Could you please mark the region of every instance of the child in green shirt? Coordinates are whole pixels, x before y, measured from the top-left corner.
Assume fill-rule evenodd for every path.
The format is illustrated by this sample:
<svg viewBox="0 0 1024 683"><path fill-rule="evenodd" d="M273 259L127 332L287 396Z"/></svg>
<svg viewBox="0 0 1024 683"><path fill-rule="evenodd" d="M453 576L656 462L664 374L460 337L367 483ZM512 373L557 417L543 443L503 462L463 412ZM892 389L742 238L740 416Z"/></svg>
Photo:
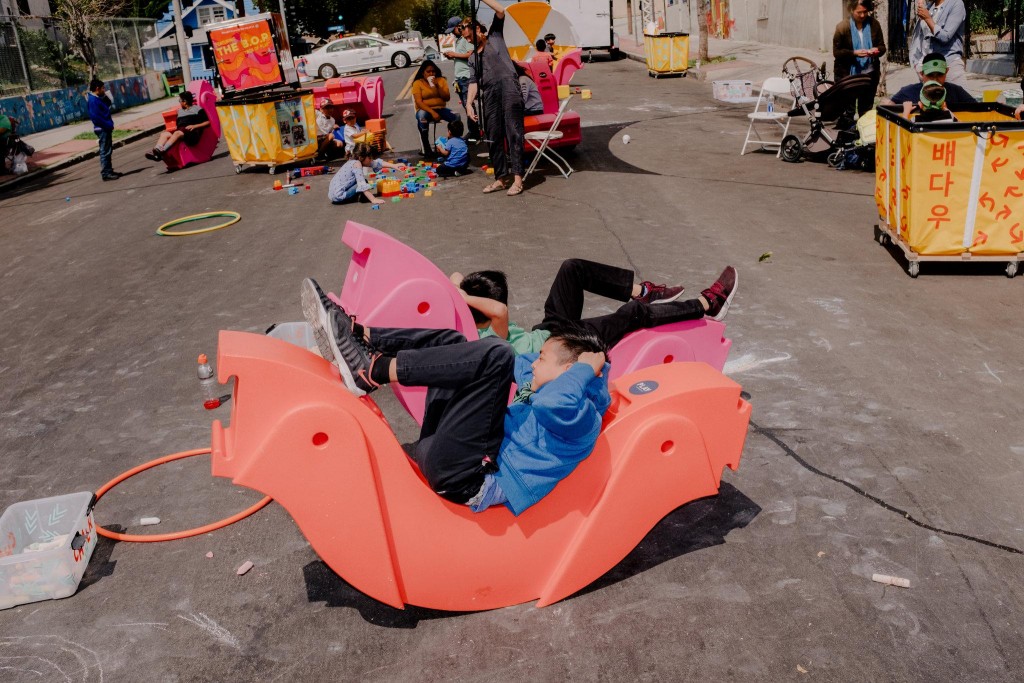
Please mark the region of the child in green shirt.
<svg viewBox="0 0 1024 683"><path fill-rule="evenodd" d="M610 348L632 331L707 316L715 320L723 319L735 294L737 282L736 270L731 265L725 268L719 278L696 299L678 301L685 288L644 281L636 285L633 271L581 259L570 259L562 262L545 303L543 321L528 331L508 320L508 280L502 271L478 271L465 276L453 272L451 279L469 305L481 337L497 336L509 342L516 354L537 353L553 332L570 327L584 327L597 335ZM585 291L625 302L615 313L584 319L582 315Z"/></svg>

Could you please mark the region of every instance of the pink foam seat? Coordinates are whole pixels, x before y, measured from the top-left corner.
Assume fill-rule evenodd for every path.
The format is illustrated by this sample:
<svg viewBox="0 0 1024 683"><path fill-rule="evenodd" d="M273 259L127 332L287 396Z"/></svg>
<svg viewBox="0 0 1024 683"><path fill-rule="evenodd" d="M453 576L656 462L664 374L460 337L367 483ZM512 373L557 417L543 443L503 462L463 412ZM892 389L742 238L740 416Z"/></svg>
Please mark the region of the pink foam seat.
<svg viewBox="0 0 1024 683"><path fill-rule="evenodd" d="M458 291L441 270L417 251L384 233L364 225L347 221L341 239L353 252L340 296L334 298L347 311L357 316L360 322L369 326L444 329L453 329L462 333L469 341L479 337L470 311ZM394 382L391 386L396 396L406 409L418 422L422 422L426 393L422 387L406 387Z"/></svg>
<svg viewBox="0 0 1024 683"><path fill-rule="evenodd" d="M322 97L328 97L338 110L338 115L344 109L352 109L356 114L357 120L380 119L383 115L385 92L382 78L378 76L357 76L328 79L323 87L314 88L314 94L317 101Z"/></svg>
<svg viewBox="0 0 1024 683"><path fill-rule="evenodd" d="M216 94L208 81L202 80L194 80L189 84L188 91L192 93L196 103L206 111L210 124L202 130L202 134L198 142L194 145L188 145L181 141L176 144L163 155L163 159L168 169L173 171L188 166L204 163L211 160L221 136L221 126L216 107ZM166 128L171 131L175 130L173 120L168 121L168 113L164 114Z"/></svg>
<svg viewBox="0 0 1024 683"><path fill-rule="evenodd" d="M235 380L229 428L213 422L211 450L212 473L273 497L290 514L315 551L332 570L368 596L399 609L408 604L443 610L489 610L537 599L538 608L566 598L603 575L625 557L665 515L686 502L717 493L723 469L739 466L750 416L750 405L740 398L740 386L702 363L674 363L640 371L610 384L612 402L592 453L542 500L516 517L502 505L477 513L436 496L403 450L371 397L357 398L345 389L336 367L314 354L286 342L261 335L221 331L217 363L219 381Z"/></svg>
<svg viewBox="0 0 1024 683"><path fill-rule="evenodd" d="M577 48L566 53L558 58L554 66L554 76L556 84L561 85L568 85L576 71L583 69L582 58L582 49Z"/></svg>
<svg viewBox="0 0 1024 683"><path fill-rule="evenodd" d="M340 297L333 297L348 312L356 315L360 322L370 326L455 329L471 340L479 338L471 312L458 290L441 270L420 253L387 234L364 225L347 221L341 238L353 251ZM646 367L682 361L704 362L720 372L724 366L731 344L724 336L725 323L707 319L675 323L631 333L609 351L612 364L610 380ZM422 423L426 392L421 388L392 384L395 394L412 417Z"/></svg>
<svg viewBox="0 0 1024 683"><path fill-rule="evenodd" d="M557 82L554 74L550 72L543 61L517 62L526 70L537 86L544 108L544 114L524 116L524 132L547 132L551 127L557 115L560 103L557 93ZM565 112L558 128L564 135L560 138L549 141L549 146L556 148L576 147L581 141L581 119L578 113L570 110ZM524 150L531 154L535 152L534 148L524 141Z"/></svg>

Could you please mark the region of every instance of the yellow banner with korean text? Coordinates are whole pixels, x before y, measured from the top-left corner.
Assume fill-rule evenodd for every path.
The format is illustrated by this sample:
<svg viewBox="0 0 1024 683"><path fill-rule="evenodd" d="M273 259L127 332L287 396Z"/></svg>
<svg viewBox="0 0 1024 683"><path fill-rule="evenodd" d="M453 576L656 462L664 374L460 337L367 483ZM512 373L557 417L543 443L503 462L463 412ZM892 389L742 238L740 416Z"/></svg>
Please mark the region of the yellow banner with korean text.
<svg viewBox="0 0 1024 683"><path fill-rule="evenodd" d="M892 120L891 116L880 116L876 152L876 177L875 200L881 217L897 230L900 238L912 251L922 255L953 255L968 252L980 255L1016 254L1024 251L1024 129L1010 117L998 111L965 111L956 113L960 123L971 125L927 124L911 129Z"/></svg>

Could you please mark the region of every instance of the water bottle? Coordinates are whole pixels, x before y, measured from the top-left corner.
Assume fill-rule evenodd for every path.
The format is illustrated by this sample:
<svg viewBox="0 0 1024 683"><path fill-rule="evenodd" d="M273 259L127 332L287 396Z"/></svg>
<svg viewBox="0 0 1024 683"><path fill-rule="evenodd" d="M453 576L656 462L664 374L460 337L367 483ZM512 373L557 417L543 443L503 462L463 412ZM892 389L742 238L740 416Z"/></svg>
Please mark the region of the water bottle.
<svg viewBox="0 0 1024 683"><path fill-rule="evenodd" d="M774 94L769 94L767 101L767 113L774 113L775 98Z"/></svg>
<svg viewBox="0 0 1024 683"><path fill-rule="evenodd" d="M205 354L198 355L198 364L197 375L200 383L201 395L203 402L203 407L208 410L214 409L220 406L221 400L218 395L218 383L213 368Z"/></svg>

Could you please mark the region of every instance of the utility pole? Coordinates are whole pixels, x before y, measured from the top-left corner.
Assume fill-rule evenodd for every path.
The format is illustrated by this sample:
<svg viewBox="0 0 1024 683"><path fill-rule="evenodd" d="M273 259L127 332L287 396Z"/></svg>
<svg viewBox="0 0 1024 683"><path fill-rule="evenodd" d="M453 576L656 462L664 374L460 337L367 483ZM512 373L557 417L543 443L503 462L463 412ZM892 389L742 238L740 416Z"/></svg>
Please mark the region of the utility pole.
<svg viewBox="0 0 1024 683"><path fill-rule="evenodd" d="M286 40L290 41L285 8L285 4L284 0L279 0L279 10L282 20L282 24L284 31ZM245 0L238 0L243 1Z"/></svg>
<svg viewBox="0 0 1024 683"><path fill-rule="evenodd" d="M189 54L182 21L182 13L180 0L172 0L176 39L178 48L182 71L183 84L186 90L192 79L189 64Z"/></svg>

